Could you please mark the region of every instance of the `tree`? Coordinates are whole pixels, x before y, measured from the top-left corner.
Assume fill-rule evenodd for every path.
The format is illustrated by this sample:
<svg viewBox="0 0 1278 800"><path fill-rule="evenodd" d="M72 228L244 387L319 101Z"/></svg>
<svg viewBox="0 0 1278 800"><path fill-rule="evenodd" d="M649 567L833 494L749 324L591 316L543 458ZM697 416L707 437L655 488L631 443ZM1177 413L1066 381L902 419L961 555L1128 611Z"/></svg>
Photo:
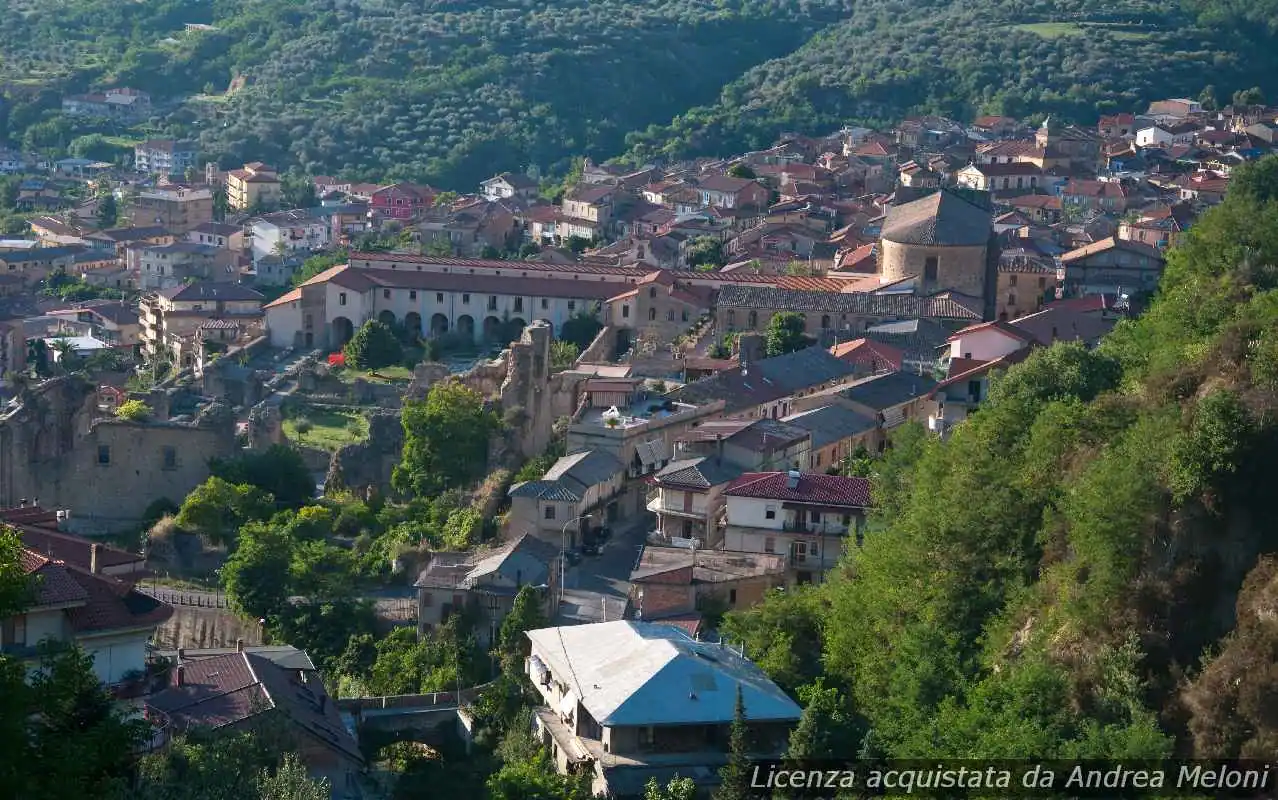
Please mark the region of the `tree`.
<svg viewBox="0 0 1278 800"><path fill-rule="evenodd" d="M572 316L561 325L559 333L559 340L574 344L580 353L589 347L603 327L602 323L598 318L597 314L591 311L582 310Z"/></svg>
<svg viewBox="0 0 1278 800"><path fill-rule="evenodd" d="M129 399L119 404L115 411L115 415L119 418L124 420L140 422L149 419L153 412L150 406L142 400L134 399Z"/></svg>
<svg viewBox="0 0 1278 800"><path fill-rule="evenodd" d="M709 271L722 266L726 263L723 253L723 242L715 237L707 236L699 236L690 241L685 255L688 267L704 271Z"/></svg>
<svg viewBox="0 0 1278 800"><path fill-rule="evenodd" d="M392 486L402 494L423 497L433 496L443 489L465 486L487 474L489 439L501 428L496 414L485 407L483 399L477 392L457 382L447 381L433 385L424 401L407 401L402 412L405 440L401 463L394 468Z"/></svg>
<svg viewBox="0 0 1278 800"><path fill-rule="evenodd" d="M32 339L28 342L26 363L30 365L37 376L45 377L51 374L49 350L45 339Z"/></svg>
<svg viewBox="0 0 1278 800"><path fill-rule="evenodd" d="M453 247L449 240L443 238L431 237L421 248L423 255L445 258L451 257L455 255Z"/></svg>
<svg viewBox="0 0 1278 800"><path fill-rule="evenodd" d="M644 800L695 800L698 788L696 782L690 778L676 776L663 788L655 778L650 778L645 788Z"/></svg>
<svg viewBox="0 0 1278 800"><path fill-rule="evenodd" d="M739 162L734 164L727 170L727 174L732 177L749 180L754 180L757 176L755 172L750 166L743 162Z"/></svg>
<svg viewBox="0 0 1278 800"><path fill-rule="evenodd" d="M287 753L282 757L279 767L273 772L265 768L260 772L257 781L260 800L331 800L332 790L327 779L313 779L309 777L305 766L295 753Z"/></svg>
<svg viewBox="0 0 1278 800"><path fill-rule="evenodd" d="M754 796L751 786L750 767L750 743L742 687L738 683L733 718L730 730L728 761L720 770L721 785L714 792L714 800L748 800Z"/></svg>
<svg viewBox="0 0 1278 800"><path fill-rule="evenodd" d="M108 192L105 196L100 199L96 213L96 219L98 227L104 229L113 228L117 223L119 215L119 210L115 196L113 192Z"/></svg>
<svg viewBox="0 0 1278 800"><path fill-rule="evenodd" d="M1252 88L1235 92L1232 98L1232 104L1235 106L1241 106L1260 105L1265 102L1264 93L1259 87L1252 87Z"/></svg>
<svg viewBox="0 0 1278 800"><path fill-rule="evenodd" d="M282 202L289 209L306 209L313 208L319 205L314 182L307 175L291 172L282 177L281 186Z"/></svg>
<svg viewBox="0 0 1278 800"><path fill-rule="evenodd" d="M555 340L551 346L551 365L554 367L571 367L579 356L581 351L575 343L561 340Z"/></svg>
<svg viewBox="0 0 1278 800"><path fill-rule="evenodd" d="M846 758L859 752L866 731L864 721L850 709L850 700L835 688L826 686L819 680L801 692L804 710L799 723L791 734L789 745L786 755L787 760L798 761Z"/></svg>
<svg viewBox="0 0 1278 800"><path fill-rule="evenodd" d="M499 632L497 649L503 665L503 671L508 674L517 674L521 672L524 658L529 654L530 643L525 634L529 631L550 626L544 611L545 596L542 590L527 584L519 590L509 612L504 619Z"/></svg>
<svg viewBox="0 0 1278 800"><path fill-rule="evenodd" d="M403 349L399 340L388 326L378 320L370 320L361 327L343 349L346 364L356 369L371 370L398 364L403 360Z"/></svg>
<svg viewBox="0 0 1278 800"><path fill-rule="evenodd" d="M175 521L182 530L205 536L214 544L227 545L234 542L240 527L251 521L268 519L274 511L274 502L272 497L247 484L236 485L214 475L198 486L185 499Z"/></svg>
<svg viewBox="0 0 1278 800"><path fill-rule="evenodd" d="M808 345L804 332L806 322L803 314L796 312L780 312L772 316L766 334L766 353L768 357L781 355L802 349Z"/></svg>
<svg viewBox="0 0 1278 800"><path fill-rule="evenodd" d="M229 600L238 611L252 618L271 618L280 613L288 603L290 588L290 570L292 559L292 543L282 531L265 523L252 522L241 527L237 548L221 569L222 582Z"/></svg>
<svg viewBox="0 0 1278 800"><path fill-rule="evenodd" d="M319 274L335 266L346 263L348 259L348 251L343 248L332 253L311 256L305 259L301 267L293 273L291 280L293 286L299 286Z"/></svg>
<svg viewBox="0 0 1278 800"><path fill-rule="evenodd" d="M211 474L233 484L252 486L271 496L278 506L289 508L299 508L310 503L315 495L315 480L298 450L288 446L275 444L260 452L252 452L228 459L214 459L209 466Z"/></svg>

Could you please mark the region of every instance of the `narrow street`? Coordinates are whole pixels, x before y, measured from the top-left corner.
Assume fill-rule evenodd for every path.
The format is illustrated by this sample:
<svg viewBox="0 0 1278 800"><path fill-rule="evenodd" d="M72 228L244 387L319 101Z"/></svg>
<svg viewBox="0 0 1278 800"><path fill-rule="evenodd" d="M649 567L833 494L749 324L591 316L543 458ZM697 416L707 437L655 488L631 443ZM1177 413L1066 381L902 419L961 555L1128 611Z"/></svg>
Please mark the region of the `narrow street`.
<svg viewBox="0 0 1278 800"><path fill-rule="evenodd" d="M616 527L609 541L605 543L599 555L583 557L580 563L567 569L563 598L556 624L569 624L619 620L624 615L630 588L629 578L651 526L650 515L644 514L625 521Z"/></svg>

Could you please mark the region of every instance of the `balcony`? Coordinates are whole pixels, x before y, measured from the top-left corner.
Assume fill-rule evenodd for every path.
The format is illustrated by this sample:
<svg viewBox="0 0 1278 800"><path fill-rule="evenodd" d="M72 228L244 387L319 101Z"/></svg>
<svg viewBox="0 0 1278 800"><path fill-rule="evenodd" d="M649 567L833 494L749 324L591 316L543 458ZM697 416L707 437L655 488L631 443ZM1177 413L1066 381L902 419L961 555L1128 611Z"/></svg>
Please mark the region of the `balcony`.
<svg viewBox="0 0 1278 800"><path fill-rule="evenodd" d="M782 523L782 532L817 535L844 536L848 535L848 527L839 522L802 522L787 520Z"/></svg>
<svg viewBox="0 0 1278 800"><path fill-rule="evenodd" d="M686 509L681 505L669 506L663 505L659 496L650 496L646 506L647 510L653 513L665 516L673 516L688 519L702 521L706 518L707 511L705 507L698 508L695 504L692 509Z"/></svg>

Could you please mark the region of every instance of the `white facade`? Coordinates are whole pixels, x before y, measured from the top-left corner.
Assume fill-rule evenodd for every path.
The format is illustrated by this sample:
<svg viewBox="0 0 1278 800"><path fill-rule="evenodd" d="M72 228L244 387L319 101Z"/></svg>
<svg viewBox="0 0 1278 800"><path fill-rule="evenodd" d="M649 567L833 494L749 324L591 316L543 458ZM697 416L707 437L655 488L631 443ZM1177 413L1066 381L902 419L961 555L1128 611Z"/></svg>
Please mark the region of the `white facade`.
<svg viewBox="0 0 1278 800"><path fill-rule="evenodd" d="M820 574L834 568L842 557L850 537L855 537L864 517L850 508L836 510L814 506L807 509L795 507L795 503L763 498L728 496L726 500L726 522L723 549L731 551L780 554L786 557L788 569L804 583L813 579L813 573Z"/></svg>
<svg viewBox="0 0 1278 800"><path fill-rule="evenodd" d="M330 244L330 222L325 219L306 217L300 217L287 221L260 218L253 220L251 226L251 252L254 263L266 256L303 252L325 248Z"/></svg>
<svg viewBox="0 0 1278 800"><path fill-rule="evenodd" d="M992 361L1018 351L1026 347L1026 342L1003 331L996 327L992 326L957 334L950 343L950 358L962 358L983 361Z"/></svg>

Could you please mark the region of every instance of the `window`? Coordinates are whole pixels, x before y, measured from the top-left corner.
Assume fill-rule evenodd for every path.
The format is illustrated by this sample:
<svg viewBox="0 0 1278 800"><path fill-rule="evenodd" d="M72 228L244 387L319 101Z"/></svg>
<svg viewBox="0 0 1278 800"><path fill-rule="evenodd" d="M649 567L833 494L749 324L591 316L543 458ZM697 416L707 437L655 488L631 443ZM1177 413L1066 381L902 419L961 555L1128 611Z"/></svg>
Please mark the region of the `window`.
<svg viewBox="0 0 1278 800"><path fill-rule="evenodd" d="M343 306L347 305L347 293L341 292L339 295L339 305Z"/></svg>
<svg viewBox="0 0 1278 800"><path fill-rule="evenodd" d="M162 451L163 469L169 470L176 469L177 465L176 456L176 449L171 446L163 446Z"/></svg>
<svg viewBox="0 0 1278 800"><path fill-rule="evenodd" d="M470 296L467 292L462 295L462 304L469 304L470 300Z"/></svg>
<svg viewBox="0 0 1278 800"><path fill-rule="evenodd" d="M810 512L809 516L810 520L813 525L819 525L821 521L821 516L820 512Z"/></svg>
<svg viewBox="0 0 1278 800"><path fill-rule="evenodd" d="M655 308L650 308L648 316L650 321L656 321L657 312Z"/></svg>
<svg viewBox="0 0 1278 800"><path fill-rule="evenodd" d="M523 297L518 297L514 299L514 312L523 312Z"/></svg>
<svg viewBox="0 0 1278 800"><path fill-rule="evenodd" d="M444 294L441 292L436 292L436 303L444 303Z"/></svg>
<svg viewBox="0 0 1278 800"><path fill-rule="evenodd" d="M1017 275L1013 274L1009 276L1009 286L1014 287L1017 285Z"/></svg>
<svg viewBox="0 0 1278 800"><path fill-rule="evenodd" d="M575 311L575 300L569 300L567 303L567 307L570 312Z"/></svg>
<svg viewBox="0 0 1278 800"><path fill-rule="evenodd" d="M100 465L110 465L110 447L107 445L99 445L97 460Z"/></svg>
<svg viewBox="0 0 1278 800"><path fill-rule="evenodd" d="M22 646L26 644L26 615L17 615L3 621L0 625L0 644L7 645L17 645Z"/></svg>
<svg viewBox="0 0 1278 800"><path fill-rule="evenodd" d="M924 272L924 281L936 281L938 276L939 262L938 257L930 256L925 259Z"/></svg>
<svg viewBox="0 0 1278 800"><path fill-rule="evenodd" d="M689 317L688 312L685 308L681 313L681 320L684 322L689 322Z"/></svg>
<svg viewBox="0 0 1278 800"><path fill-rule="evenodd" d="M390 299L391 295L391 290L389 289L384 289L383 292L383 298L386 299Z"/></svg>
<svg viewBox="0 0 1278 800"><path fill-rule="evenodd" d="M765 518L771 520L776 518L776 506L772 505L765 506Z"/></svg>
<svg viewBox="0 0 1278 800"><path fill-rule="evenodd" d="M542 298L540 302L542 310L548 309L549 304L547 298Z"/></svg>
<svg viewBox="0 0 1278 800"><path fill-rule="evenodd" d="M819 451L816 456L815 466L819 468L822 464L823 454Z"/></svg>
<svg viewBox="0 0 1278 800"><path fill-rule="evenodd" d="M766 537L764 544L764 553L775 553L776 541L774 537Z"/></svg>
<svg viewBox="0 0 1278 800"><path fill-rule="evenodd" d="M1046 287L1046 278L1041 276L1038 280L1038 286L1040 290L1044 290Z"/></svg>
<svg viewBox="0 0 1278 800"><path fill-rule="evenodd" d="M622 318L630 318L630 307L627 305L623 305L622 310Z"/></svg>
<svg viewBox="0 0 1278 800"><path fill-rule="evenodd" d="M667 312L667 317L668 321L673 322L675 321L675 311L672 309Z"/></svg>
<svg viewBox="0 0 1278 800"><path fill-rule="evenodd" d="M549 520L554 520L556 517L556 510L554 506L547 505L544 510L544 519Z"/></svg>
<svg viewBox="0 0 1278 800"><path fill-rule="evenodd" d="M428 608L433 606L433 594L430 592L423 592L421 595L421 603L422 607Z"/></svg>
<svg viewBox="0 0 1278 800"><path fill-rule="evenodd" d="M1016 295L1015 293L1009 293L1008 298L1008 305L1015 306L1017 302Z"/></svg>
<svg viewBox="0 0 1278 800"><path fill-rule="evenodd" d="M305 323L304 327L309 329L313 327L313 315L307 314L305 317Z"/></svg>
<svg viewBox="0 0 1278 800"><path fill-rule="evenodd" d="M654 287L649 289L649 295L650 299L655 299L657 296L657 289Z"/></svg>
<svg viewBox="0 0 1278 800"><path fill-rule="evenodd" d="M733 309L728 309L726 317L727 321L727 325L730 331L734 327L735 323L735 314Z"/></svg>
<svg viewBox="0 0 1278 800"><path fill-rule="evenodd" d="M694 497L693 492L683 492L683 509L685 512L689 512L693 511Z"/></svg>
<svg viewBox="0 0 1278 800"><path fill-rule="evenodd" d="M757 312L753 310L748 312L748 327L752 328L752 329L757 327Z"/></svg>
<svg viewBox="0 0 1278 800"><path fill-rule="evenodd" d="M487 306L488 310L493 311L497 309L497 296L489 296Z"/></svg>
<svg viewBox="0 0 1278 800"><path fill-rule="evenodd" d="M737 599L737 589L729 589L729 604L735 606Z"/></svg>
<svg viewBox="0 0 1278 800"><path fill-rule="evenodd" d="M843 514L842 519L842 523L845 527L850 525L851 521L851 514Z"/></svg>

